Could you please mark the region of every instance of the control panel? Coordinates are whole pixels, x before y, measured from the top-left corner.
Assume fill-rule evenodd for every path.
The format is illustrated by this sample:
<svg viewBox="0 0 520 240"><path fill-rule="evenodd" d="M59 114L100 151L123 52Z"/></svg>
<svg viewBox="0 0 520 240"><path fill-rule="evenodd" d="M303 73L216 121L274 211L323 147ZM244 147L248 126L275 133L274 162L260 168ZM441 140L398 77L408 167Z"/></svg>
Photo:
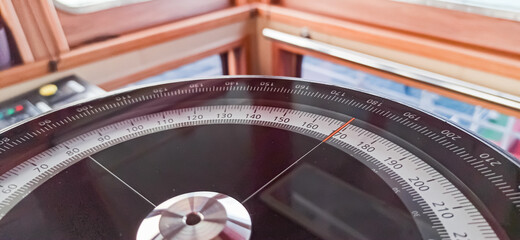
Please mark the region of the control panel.
<svg viewBox="0 0 520 240"><path fill-rule="evenodd" d="M83 80L76 76L69 76L44 85L16 97L0 103L0 129L11 125L27 118L33 117L56 108L63 105L83 99L95 97L105 92L105 91L98 87Z"/></svg>

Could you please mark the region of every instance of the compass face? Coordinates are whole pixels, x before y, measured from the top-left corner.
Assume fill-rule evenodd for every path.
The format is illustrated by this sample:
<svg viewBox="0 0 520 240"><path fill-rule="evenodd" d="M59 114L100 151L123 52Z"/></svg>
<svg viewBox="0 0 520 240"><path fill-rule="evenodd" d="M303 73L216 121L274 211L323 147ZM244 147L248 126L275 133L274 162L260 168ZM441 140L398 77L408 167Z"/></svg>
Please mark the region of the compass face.
<svg viewBox="0 0 520 240"><path fill-rule="evenodd" d="M517 160L490 144L456 126L421 111L378 96L349 89L286 78L249 76L193 80L148 86L119 92L50 113L0 133L0 239L422 239L520 239L520 168Z"/></svg>

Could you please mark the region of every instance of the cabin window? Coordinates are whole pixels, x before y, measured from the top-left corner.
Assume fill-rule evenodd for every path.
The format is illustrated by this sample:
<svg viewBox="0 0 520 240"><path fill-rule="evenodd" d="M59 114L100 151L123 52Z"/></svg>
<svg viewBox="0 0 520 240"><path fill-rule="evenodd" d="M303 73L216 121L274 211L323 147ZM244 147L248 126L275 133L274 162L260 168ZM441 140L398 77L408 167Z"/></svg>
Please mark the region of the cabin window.
<svg viewBox="0 0 520 240"><path fill-rule="evenodd" d="M491 64L480 64L469 66L469 59L463 56L459 62L454 55L464 53L475 56L487 52L499 58L506 59L519 54L518 42L520 42L520 26L519 22L484 16L468 12L408 3L412 1L426 3L438 2L451 3L457 2L475 5L479 2L494 3L493 6L498 6L500 2L507 2L509 11L513 11L520 3L516 0L416 0L396 1L392 0L376 1L342 0L323 0L317 5L315 1L303 0L280 0L280 5L292 10L319 15L325 17L320 24L312 25L312 21L302 18L298 20L304 22L310 29L333 35L337 35L343 32L336 29L335 21L344 21L346 28L355 32L347 35L349 39L408 52L430 58L454 63L459 65L481 69L487 71L495 71L487 67ZM451 54L436 49L448 50L454 48L459 48ZM373 37L374 31L381 31L380 37ZM422 45L424 47L412 47L410 43ZM477 49L481 51L474 54L469 52ZM383 40L387 33L390 40ZM329 26L322 24L330 20ZM506 71L500 70L499 74L504 74Z"/></svg>
<svg viewBox="0 0 520 240"><path fill-rule="evenodd" d="M442 96L432 92L413 87L358 70L310 56L304 56L302 61L301 74L302 78L341 86L359 89L380 95L433 113L439 116L456 123L498 145L515 155L517 158L520 157L520 119L510 116L485 108Z"/></svg>

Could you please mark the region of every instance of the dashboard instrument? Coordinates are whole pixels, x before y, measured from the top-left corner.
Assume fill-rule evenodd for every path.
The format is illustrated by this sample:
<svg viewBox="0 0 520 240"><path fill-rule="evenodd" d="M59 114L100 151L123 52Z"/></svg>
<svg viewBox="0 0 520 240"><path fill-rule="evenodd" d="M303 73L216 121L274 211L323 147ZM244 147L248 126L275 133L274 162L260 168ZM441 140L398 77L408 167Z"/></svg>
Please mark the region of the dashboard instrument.
<svg viewBox="0 0 520 240"><path fill-rule="evenodd" d="M65 107L16 125L0 132L0 239L422 239L520 239L520 164L515 158L473 134L433 115L385 98L360 91L290 78L250 76L187 80L151 85L109 93L99 98Z"/></svg>

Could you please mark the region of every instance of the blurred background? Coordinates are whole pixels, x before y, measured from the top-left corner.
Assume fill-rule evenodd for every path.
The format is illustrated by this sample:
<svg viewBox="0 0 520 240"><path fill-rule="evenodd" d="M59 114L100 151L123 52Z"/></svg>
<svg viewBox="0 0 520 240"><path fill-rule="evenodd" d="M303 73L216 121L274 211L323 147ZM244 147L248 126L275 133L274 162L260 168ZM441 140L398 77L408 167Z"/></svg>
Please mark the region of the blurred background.
<svg viewBox="0 0 520 240"><path fill-rule="evenodd" d="M201 1L177 0L0 0L0 128L78 100L95 97L112 90L144 84L186 78L249 74L290 76L368 91L433 113L459 125L487 139L520 158L520 37L520 0L322 0L209 0Z"/></svg>

